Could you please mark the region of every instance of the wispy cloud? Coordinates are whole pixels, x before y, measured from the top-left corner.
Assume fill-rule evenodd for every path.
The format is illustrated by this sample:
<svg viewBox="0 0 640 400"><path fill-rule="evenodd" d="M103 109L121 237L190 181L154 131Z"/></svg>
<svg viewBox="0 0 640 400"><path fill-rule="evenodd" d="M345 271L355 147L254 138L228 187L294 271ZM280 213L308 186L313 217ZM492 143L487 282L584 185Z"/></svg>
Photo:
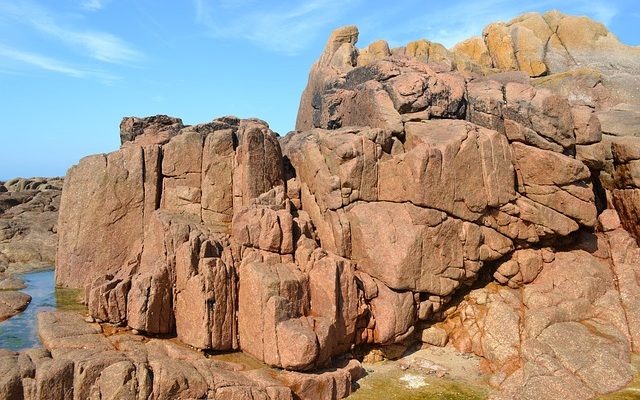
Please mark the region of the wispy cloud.
<svg viewBox="0 0 640 400"><path fill-rule="evenodd" d="M44 70L58 73L75 78L96 78L105 83L110 83L118 79L118 78L102 71L89 69L84 69L69 65L59 60L35 53L22 51L11 47L0 44L0 57L16 61Z"/></svg>
<svg viewBox="0 0 640 400"><path fill-rule="evenodd" d="M0 13L18 23L27 25L39 32L60 41L66 45L83 51L90 57L104 62L120 64L131 64L140 61L143 57L141 53L122 39L110 33L97 31L85 31L71 28L61 25L52 13L45 9L29 2L19 1L9 2L0 0ZM93 0L94 6L102 6L102 2Z"/></svg>
<svg viewBox="0 0 640 400"><path fill-rule="evenodd" d="M212 36L220 38L241 38L252 42L268 50L289 55L297 54L316 38L320 31L334 23L362 0L313 0L302 3L291 1L281 1L277 6L263 7L259 1L243 0L235 3L228 0L211 1L205 0L194 0L195 13L197 22L205 26Z"/></svg>
<svg viewBox="0 0 640 400"><path fill-rule="evenodd" d="M89 11L97 11L103 9L108 2L107 0L83 0L80 5L82 9Z"/></svg>
<svg viewBox="0 0 640 400"><path fill-rule="evenodd" d="M598 2L594 1L588 1L576 1L576 10L577 12L586 14L590 16L600 22L608 26L612 21L620 12L618 8L615 4L611 3Z"/></svg>

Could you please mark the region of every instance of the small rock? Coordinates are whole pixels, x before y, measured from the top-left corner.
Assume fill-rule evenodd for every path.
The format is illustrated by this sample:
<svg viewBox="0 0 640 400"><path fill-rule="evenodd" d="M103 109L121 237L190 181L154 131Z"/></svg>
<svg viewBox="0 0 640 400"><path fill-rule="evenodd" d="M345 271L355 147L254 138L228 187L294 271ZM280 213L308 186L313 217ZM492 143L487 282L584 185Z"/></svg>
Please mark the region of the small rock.
<svg viewBox="0 0 640 400"><path fill-rule="evenodd" d="M88 316L84 319L86 321L84 322L90 323L94 323L95 321L95 319L91 316L90 315Z"/></svg>
<svg viewBox="0 0 640 400"><path fill-rule="evenodd" d="M380 362L385 360L385 357L383 353L378 349L373 349L363 356L363 362L366 363L375 363Z"/></svg>
<svg viewBox="0 0 640 400"><path fill-rule="evenodd" d="M5 320L23 311L29 304L31 300L31 296L21 292L13 291L0 291L0 321Z"/></svg>
<svg viewBox="0 0 640 400"><path fill-rule="evenodd" d="M442 347L446 345L448 341L448 337L447 332L443 329L439 327L435 326L431 326L423 331L421 338L422 342L430 344L435 346Z"/></svg>
<svg viewBox="0 0 640 400"><path fill-rule="evenodd" d="M24 289L27 287L22 279L18 277L12 276L10 276L5 279L0 281L0 290L19 290Z"/></svg>
<svg viewBox="0 0 640 400"><path fill-rule="evenodd" d="M606 232L612 231L621 227L621 223L618 215L615 209L607 209L602 212L598 217L598 219L601 229Z"/></svg>

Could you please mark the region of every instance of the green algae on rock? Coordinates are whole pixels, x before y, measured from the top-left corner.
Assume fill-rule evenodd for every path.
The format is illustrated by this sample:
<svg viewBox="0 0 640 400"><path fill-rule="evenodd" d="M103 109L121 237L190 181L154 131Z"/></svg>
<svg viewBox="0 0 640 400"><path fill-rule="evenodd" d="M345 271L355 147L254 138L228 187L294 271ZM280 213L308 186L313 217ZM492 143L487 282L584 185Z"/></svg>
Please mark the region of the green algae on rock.
<svg viewBox="0 0 640 400"><path fill-rule="evenodd" d="M432 376L419 375L404 371L398 370L389 373L373 374L358 381L359 388L348 398L353 400L378 399L401 400L419 400L423 399L446 400L479 400L488 398L488 388L460 381Z"/></svg>
<svg viewBox="0 0 640 400"><path fill-rule="evenodd" d="M82 299L84 294L81 289L71 289L67 288L57 287L55 290L55 300L57 309L63 311L69 311L86 312L88 308L82 303Z"/></svg>

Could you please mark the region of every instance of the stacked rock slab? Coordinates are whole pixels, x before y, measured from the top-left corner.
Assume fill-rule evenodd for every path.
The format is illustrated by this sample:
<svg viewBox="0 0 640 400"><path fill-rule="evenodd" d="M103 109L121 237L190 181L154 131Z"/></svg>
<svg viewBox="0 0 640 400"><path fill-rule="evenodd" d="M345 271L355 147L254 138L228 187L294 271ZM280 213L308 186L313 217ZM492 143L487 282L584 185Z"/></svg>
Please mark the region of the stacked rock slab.
<svg viewBox="0 0 640 400"><path fill-rule="evenodd" d="M87 324L77 313L61 312L43 312L38 317L38 325L44 348L25 350L18 353L0 350L0 397L4 399L56 400L85 399L135 400L140 399L244 399L283 400L345 397L351 392L351 385L363 372L357 361L348 362L331 371L319 371L313 375L294 372L278 372L265 369L250 369L240 364L207 358L200 353L170 341L144 338L127 332L117 332L105 337L99 324Z"/></svg>
<svg viewBox="0 0 640 400"><path fill-rule="evenodd" d="M319 369L350 349L354 341L359 309L354 263L320 249L310 219L303 211L296 210L285 189L283 159L276 136L263 121L225 117L206 124L183 127L168 136L159 133L155 126L160 117L134 120L139 134L121 136L134 138L114 153L88 157L70 170L62 201L61 232L56 280L59 285L85 288L85 297L91 315L98 320L124 325L147 334L176 334L179 340L195 348L220 351L241 350L270 365L291 370ZM359 377L357 360L348 367L328 374L299 375L293 372L283 375L283 380L300 399L341 398L350 394L352 376ZM195 396L197 382L171 389L174 381L182 382L182 378L172 373L166 380L167 389L152 389L162 399L170 395ZM192 379L189 366L185 366L184 379ZM159 366L149 362L155 378ZM125 118L121 127L131 126ZM250 392L259 399L262 394ZM216 392L216 398L227 398Z"/></svg>
<svg viewBox="0 0 640 400"><path fill-rule="evenodd" d="M333 365L356 346L408 344L420 337L433 344L451 343L464 351L473 351L487 360L497 395L526 397L544 387L551 397L587 398L624 386L631 378L629 353L636 350L637 266L634 256L638 246L620 225L636 234L637 142L605 132L630 129L606 123L608 110L535 84L526 76L552 73L558 54L531 56L493 47L494 42L535 53L537 43L527 34L539 19L529 15L519 27L501 25L482 40L466 44L483 68L466 70L470 62L429 41L417 41L399 51L379 41L359 52L357 27L336 29L312 70L300 104L296 130L280 140L263 121L226 117L192 127L173 117L126 118L121 125L122 147L114 153L85 158L67 174L61 205L56 280L59 285L85 288L90 313L97 319L127 326L149 335L168 334L195 348L220 351L240 350L269 365L287 370L282 380L299 398L342 398L350 393L345 368L321 377L308 371ZM166 386L156 388L156 371L165 371L157 361L148 362L153 374L153 393L197 397L217 384L193 364L166 371ZM461 299L481 275L495 277L496 282ZM484 76L485 72L522 69L525 64L533 73L510 72ZM70 367L61 360L55 366L64 372ZM603 371L610 364L613 378Z"/></svg>
<svg viewBox="0 0 640 400"><path fill-rule="evenodd" d="M153 129L159 118L153 117L147 121L136 119L131 125L125 118L122 127L134 126L143 132L138 135L123 133L121 137L134 137L133 141L124 143L120 150L110 154L87 157L70 170L62 201L61 229L56 280L59 285L75 287L87 286L87 298L96 318L122 323L127 322L133 328L154 334L177 332L186 342L201 348L237 349L235 333L235 267L228 239L234 209L242 206L282 182L281 155L275 136L262 121L225 118L209 123L175 130L168 136L138 125L146 123ZM197 297L201 308L188 306L183 299Z"/></svg>

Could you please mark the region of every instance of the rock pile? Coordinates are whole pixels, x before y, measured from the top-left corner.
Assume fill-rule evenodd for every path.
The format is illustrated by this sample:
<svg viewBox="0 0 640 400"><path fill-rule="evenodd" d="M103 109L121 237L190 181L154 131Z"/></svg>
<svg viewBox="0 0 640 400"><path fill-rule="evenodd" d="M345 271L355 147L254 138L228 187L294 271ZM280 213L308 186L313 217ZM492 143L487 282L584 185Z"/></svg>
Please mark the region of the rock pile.
<svg viewBox="0 0 640 400"><path fill-rule="evenodd" d="M264 121L226 117L192 127L173 117L125 118L121 125L122 148L114 153L87 157L70 169L65 180L60 209L56 280L60 286L83 287L92 318L130 327L149 336L175 334L180 341L198 349L220 351L241 350L270 366L285 369L279 383L233 373L244 394L230 393L229 398L298 398L333 399L347 396L359 369L356 361L328 376L306 372L330 366L358 346L404 346L419 338L432 345L450 344L484 358L497 396L508 398L587 398L622 387L632 378L628 354L638 350L638 246L632 235L638 235L640 149L634 123L621 122L638 116L638 106L611 102L638 102L633 93L622 90L618 78L637 67L636 49L625 47L596 23L554 13L525 15L511 22L489 26L482 37L467 41L451 50L424 40L393 50L383 40L358 51L356 27L336 29L312 71L300 105L296 130L280 140ZM35 394L50 371L66 376L60 393L108 393L107 376L120 376L144 398L227 396L218 391L218 375L230 367L190 363L166 366L149 355L151 343L113 345L93 328L80 338L40 332L54 360L21 381L23 389ZM59 337L65 349L75 343L104 343L104 352L117 352L89 369L56 352ZM599 85L567 85L584 65L608 77ZM611 73L597 54L611 51L624 66ZM64 316L58 322L43 325L64 326Z"/></svg>

